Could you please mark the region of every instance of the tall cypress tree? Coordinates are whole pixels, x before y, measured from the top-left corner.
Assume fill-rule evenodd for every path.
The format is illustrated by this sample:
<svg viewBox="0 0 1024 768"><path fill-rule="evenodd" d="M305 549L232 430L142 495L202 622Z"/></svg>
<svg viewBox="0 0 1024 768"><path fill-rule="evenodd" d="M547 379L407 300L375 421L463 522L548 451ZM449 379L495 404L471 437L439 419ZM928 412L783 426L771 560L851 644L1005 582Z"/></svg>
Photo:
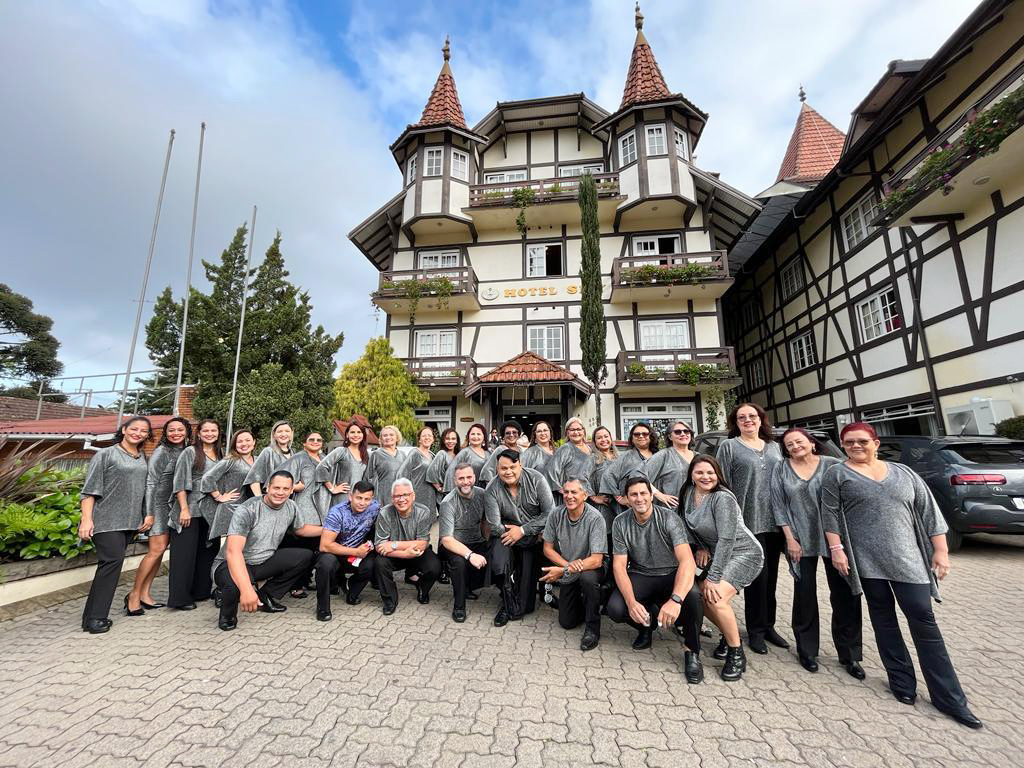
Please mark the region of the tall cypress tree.
<svg viewBox="0 0 1024 768"><path fill-rule="evenodd" d="M584 374L594 387L597 422L602 424L601 405L601 387L607 377L606 354L606 325L603 311L599 222L597 212L597 190L593 177L588 173L582 176L579 183L578 199L581 215L582 236L580 277L581 281L581 328L582 366Z"/></svg>

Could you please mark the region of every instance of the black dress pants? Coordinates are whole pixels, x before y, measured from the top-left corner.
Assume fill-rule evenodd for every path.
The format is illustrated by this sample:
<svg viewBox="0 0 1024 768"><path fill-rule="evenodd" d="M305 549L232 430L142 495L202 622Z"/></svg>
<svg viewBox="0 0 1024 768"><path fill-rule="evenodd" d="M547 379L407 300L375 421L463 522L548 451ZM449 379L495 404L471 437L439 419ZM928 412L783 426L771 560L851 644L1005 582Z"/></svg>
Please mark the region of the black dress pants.
<svg viewBox="0 0 1024 768"><path fill-rule="evenodd" d="M449 568L454 597L453 610L465 610L467 591L475 591L484 585L487 568L478 569L472 565L463 557L450 551L442 545L440 548L441 554ZM486 542L477 542L464 545L475 553L486 557L488 553L488 546Z"/></svg>
<svg viewBox="0 0 1024 768"><path fill-rule="evenodd" d="M268 560L256 565L246 565L249 577L255 588L255 582L266 581L261 589L273 599L280 599L288 592L297 577L309 569L312 559L312 552L303 549L291 548L280 548ZM221 608L221 617L227 619L236 618L241 591L232 578L226 562L219 565L214 576L215 583L221 590L222 599Z"/></svg>
<svg viewBox="0 0 1024 768"><path fill-rule="evenodd" d="M844 664L862 660L862 604L859 596L854 596L847 582L832 565L830 557L822 557L829 588L832 609L831 632L839 661ZM816 576L818 556L801 557L799 565L800 578L794 580L794 594L792 610L792 626L799 654L811 658L818 657L820 642L820 626Z"/></svg>
<svg viewBox="0 0 1024 768"><path fill-rule="evenodd" d="M780 559L785 549L785 535L777 531L755 534L764 552L764 564L760 573L743 591L744 596L745 622L749 639L763 639L767 631L774 628L777 614L776 592Z"/></svg>
<svg viewBox="0 0 1024 768"><path fill-rule="evenodd" d="M511 592L520 615L527 615L535 610L539 579L544 558L542 544L539 536L531 535L524 538L510 547L502 543L500 537L495 536L491 538L489 559L492 574L498 587Z"/></svg>
<svg viewBox="0 0 1024 768"><path fill-rule="evenodd" d="M672 597L675 581L675 573L657 576L628 572L635 599L646 608L651 617L652 627L657 626L657 617L661 606ZM689 592L683 596L683 603L680 614L675 623L684 629L684 644L690 651L700 652L700 632L704 616L704 604L696 579ZM608 617L616 623L627 623L639 630L641 626L630 617L627 604L621 592L616 588L609 599L606 609Z"/></svg>
<svg viewBox="0 0 1024 768"><path fill-rule="evenodd" d="M380 556L371 550L367 556L361 558L359 565L352 565L347 557L324 552L318 554L314 566L318 610L330 611L330 589L338 573L349 575L348 586L348 598L353 600L359 596L374 575L375 560Z"/></svg>
<svg viewBox="0 0 1024 768"><path fill-rule="evenodd" d="M604 568L580 572L571 582L559 583L558 604L558 620L561 627L568 630L575 628L584 623L587 631L600 635L600 611L602 600L602 584L604 576Z"/></svg>
<svg viewBox="0 0 1024 768"><path fill-rule="evenodd" d="M308 550L312 553L312 562L315 562L316 558L319 553L319 537L305 537L299 536L292 531L288 531L283 540L281 546L283 548L292 548ZM300 574L290 589L303 589L310 583L312 574L312 565L309 570Z"/></svg>
<svg viewBox="0 0 1024 768"><path fill-rule="evenodd" d="M92 538L97 558L97 568L83 612L83 624L90 619L104 619L108 617L122 568L126 550L136 531L111 531L94 534Z"/></svg>
<svg viewBox="0 0 1024 768"><path fill-rule="evenodd" d="M938 709L947 713L957 713L967 708L967 701L954 669L932 610L930 588L928 584L913 584L877 579L862 578L861 582L881 659L886 670L890 689L895 694L916 696L916 681L913 663L901 633L896 614L896 602L906 618L932 703Z"/></svg>
<svg viewBox="0 0 1024 768"><path fill-rule="evenodd" d="M440 559L429 547L423 554L415 558L403 558L380 556L374 557L373 575L382 599L385 605L398 606L398 589L393 575L396 570L419 574L417 588L428 593L440 575L441 567Z"/></svg>
<svg viewBox="0 0 1024 768"><path fill-rule="evenodd" d="M168 590L168 605L172 607L181 607L191 603L209 599L212 587L211 568L218 552L218 542L209 541L209 524L203 517L193 517L189 526L183 527L180 533L170 528L170 556Z"/></svg>

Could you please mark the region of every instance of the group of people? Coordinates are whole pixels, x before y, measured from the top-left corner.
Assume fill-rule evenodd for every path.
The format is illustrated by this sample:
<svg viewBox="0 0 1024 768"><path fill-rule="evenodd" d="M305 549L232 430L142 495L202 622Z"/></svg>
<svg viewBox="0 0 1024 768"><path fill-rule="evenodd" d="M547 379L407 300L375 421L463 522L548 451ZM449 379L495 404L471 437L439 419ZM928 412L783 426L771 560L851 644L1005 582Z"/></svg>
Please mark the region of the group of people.
<svg viewBox="0 0 1024 768"><path fill-rule="evenodd" d="M452 620L461 623L483 586L495 586L500 599L492 625L500 628L533 612L539 600L557 603L558 623L567 630L583 626L580 649L588 652L600 643L602 616L636 629L633 649L650 648L656 628L674 628L684 641L683 673L689 684L704 680L700 630L707 617L721 634L714 652L723 681L739 680L748 666L731 600L743 591L748 648L758 655L789 644L776 630L779 560L785 556L794 580L792 623L800 664L810 673L819 671L818 558L824 562L832 609L832 636L841 665L855 679L863 679L861 594L866 601L891 692L904 704L916 700L916 676L897 618L896 605L906 617L933 705L967 727L981 727L966 701L931 609L939 581L949 573L945 522L922 478L905 466L878 459L878 437L868 423L849 424L840 433L846 461L824 455L816 439L803 428L788 429L777 442L762 408L745 402L728 414L729 435L712 456L692 452L693 428L681 420L669 426L664 449L649 423L633 424L624 450L617 449L609 429L599 426L588 439L583 421L573 417L564 426L566 442L556 448L550 423L536 422L524 450L520 424L508 420L497 431L502 442L489 451L486 427L473 423L462 442L454 429L443 430L437 452L432 428L419 430L412 450L402 453L398 428L385 426L377 450L368 453L364 428L351 422L341 446L323 455L323 435L312 431L295 451L290 424L274 424L269 445L254 457L255 437L248 429L233 434L224 457L217 422L204 419L194 431L187 419L170 419L148 464L141 448L152 430L144 416L127 419L112 445L94 456L82 492L81 537L94 540L99 564L82 619L83 631L104 633L125 549L137 532L148 531L148 548L123 607L129 617L161 607L150 591L166 547L171 546L167 607L189 611L211 596L219 603L219 629L234 630L239 611L284 612L283 596L304 597L315 582L317 620L332 620L332 596L344 593L348 606L361 603L368 584L378 592L383 615L393 615L399 603L398 571L425 605L436 583L452 584ZM431 546L431 527L438 521L437 550Z"/></svg>

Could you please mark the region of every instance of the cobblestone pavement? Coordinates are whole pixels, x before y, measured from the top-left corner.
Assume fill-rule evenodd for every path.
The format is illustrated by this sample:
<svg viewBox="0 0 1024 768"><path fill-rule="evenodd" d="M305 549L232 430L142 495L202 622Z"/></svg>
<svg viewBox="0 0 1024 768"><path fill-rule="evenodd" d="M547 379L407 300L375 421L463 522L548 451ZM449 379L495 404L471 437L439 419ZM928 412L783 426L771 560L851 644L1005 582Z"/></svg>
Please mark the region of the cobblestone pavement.
<svg viewBox="0 0 1024 768"><path fill-rule="evenodd" d="M823 643L822 668L815 676L800 669L793 651L750 656L749 669L741 683L727 684L717 679L718 662L706 657L707 682L689 687L681 677L681 645L663 633L648 652L631 651L632 630L605 623L600 647L584 656L578 649L580 632L560 630L549 608L500 630L490 626L496 603L493 593L470 605L470 619L461 626L450 621L451 587L438 585L431 605L419 605L405 586L397 614L384 618L373 590L359 607L335 603L335 620L327 625L313 620L313 600L286 600L286 615L241 615L238 631L220 633L211 602L190 613L151 612L143 618L116 617L112 632L94 637L79 631L81 598L0 623L0 766L35 766L398 766L724 766L1024 766L1024 646L1024 538L992 537L969 542L953 558L953 572L936 613L974 710L988 727L975 733L939 714L928 702L923 682L917 707L902 706L888 694L869 629L865 638L867 681L858 683L837 666L830 643ZM788 617L789 577L780 577L780 605ZM827 627L827 598L822 594L823 625Z"/></svg>

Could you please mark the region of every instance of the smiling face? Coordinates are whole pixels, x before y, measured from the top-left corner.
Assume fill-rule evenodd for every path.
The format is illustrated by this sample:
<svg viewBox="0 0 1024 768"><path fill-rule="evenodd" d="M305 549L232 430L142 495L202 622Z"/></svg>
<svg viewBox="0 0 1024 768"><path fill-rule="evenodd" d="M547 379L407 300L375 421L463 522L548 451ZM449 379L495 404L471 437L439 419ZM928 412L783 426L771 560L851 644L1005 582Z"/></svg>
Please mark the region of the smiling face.
<svg viewBox="0 0 1024 768"><path fill-rule="evenodd" d="M574 420L570 421L566 429L566 434L569 441L575 444L582 444L585 440L585 429L581 421Z"/></svg>
<svg viewBox="0 0 1024 768"><path fill-rule="evenodd" d="M213 445L219 441L220 437L220 426L213 422L204 422L199 429L199 435L201 440L204 445Z"/></svg>
<svg viewBox="0 0 1024 768"><path fill-rule="evenodd" d="M470 446L477 448L481 447L484 443L486 439L486 436L483 430L479 427L471 427L467 435L467 439Z"/></svg>
<svg viewBox="0 0 1024 768"><path fill-rule="evenodd" d="M393 427L385 427L381 432L380 438L381 446L385 448L392 449L398 444L398 433Z"/></svg>
<svg viewBox="0 0 1024 768"><path fill-rule="evenodd" d="M394 506L399 513L405 514L410 510L414 503L415 495L412 487L406 484L402 484L393 489L392 500Z"/></svg>
<svg viewBox="0 0 1024 768"><path fill-rule="evenodd" d="M791 458L800 459L805 457L813 453L813 445L809 439L801 433L797 432L792 432L787 434L783 442L785 448Z"/></svg>
<svg viewBox="0 0 1024 768"><path fill-rule="evenodd" d="M705 461L699 461L692 467L691 476L696 487L705 492L709 492L715 489L718 484L718 476L713 466L709 463Z"/></svg>
<svg viewBox="0 0 1024 768"><path fill-rule="evenodd" d="M351 424L346 431L346 439L349 445L355 445L357 446L362 443L364 436L363 430L359 425Z"/></svg>
<svg viewBox="0 0 1024 768"><path fill-rule="evenodd" d="M306 438L303 444L305 450L311 454L316 454L320 452L323 445L323 439L320 433L313 432L309 434Z"/></svg>
<svg viewBox="0 0 1024 768"><path fill-rule="evenodd" d="M349 494L350 506L354 513L359 514L363 512L369 507L373 500L374 495L374 491L366 491L361 493L353 492Z"/></svg>
<svg viewBox="0 0 1024 768"><path fill-rule="evenodd" d="M541 422L536 425L534 432L536 443L545 446L550 445L551 439L551 430L549 425L543 422Z"/></svg>
<svg viewBox="0 0 1024 768"><path fill-rule="evenodd" d="M757 435L761 425L761 419L756 409L751 406L743 406L737 411L736 418L737 425L741 434L746 437L753 437Z"/></svg>
<svg viewBox="0 0 1024 768"><path fill-rule="evenodd" d="M631 441L634 447L641 450L648 450L651 442L651 433L649 427L645 426L635 426L631 432Z"/></svg>
<svg viewBox="0 0 1024 768"><path fill-rule="evenodd" d="M255 440L252 434L248 432L241 432L236 435L234 447L235 452L241 456L247 456L251 454L255 446Z"/></svg>
<svg viewBox="0 0 1024 768"><path fill-rule="evenodd" d="M164 431L167 441L174 445L180 445L185 441L187 433L185 425L179 421L171 421L166 425Z"/></svg>
<svg viewBox="0 0 1024 768"><path fill-rule="evenodd" d="M448 432L444 438L444 445L446 450L453 453L457 448L459 440L456 432Z"/></svg>
<svg viewBox="0 0 1024 768"><path fill-rule="evenodd" d="M506 457L502 457L497 460L497 474L506 485L513 485L517 484L522 472L522 467L519 461L514 462L510 459Z"/></svg>
<svg viewBox="0 0 1024 768"><path fill-rule="evenodd" d="M278 507L286 501L292 492L294 481L288 477L283 475L273 476L267 488L267 495L272 506Z"/></svg>
<svg viewBox="0 0 1024 768"><path fill-rule="evenodd" d="M521 433L519 429L508 424L504 429L502 436L503 443L506 447L515 449Z"/></svg>
<svg viewBox="0 0 1024 768"><path fill-rule="evenodd" d="M872 437L868 432L861 430L849 430L842 437L842 447L850 459L856 462L870 462L876 458L880 441Z"/></svg>
<svg viewBox="0 0 1024 768"><path fill-rule="evenodd" d="M277 445L282 449L286 449L291 445L294 435L292 427L286 424L282 424L273 432L273 438Z"/></svg>
<svg viewBox="0 0 1024 768"><path fill-rule="evenodd" d="M568 480L562 485L563 500L568 511L575 512L583 507L586 497L586 493L578 480Z"/></svg>
<svg viewBox="0 0 1024 768"><path fill-rule="evenodd" d="M605 428L600 428L595 431L593 438L595 446L602 452L606 452L611 448L613 440L610 431Z"/></svg>
<svg viewBox="0 0 1024 768"><path fill-rule="evenodd" d="M123 428L124 440L133 447L137 447L149 437L150 433L150 428L146 421L138 419L128 422Z"/></svg>
<svg viewBox="0 0 1024 768"><path fill-rule="evenodd" d="M688 448L692 440L693 432L687 423L679 421L673 424L670 433L672 443L676 448L683 449Z"/></svg>
<svg viewBox="0 0 1024 768"><path fill-rule="evenodd" d="M639 515L643 515L651 510L653 496L650 488L644 483L637 482L631 485L627 490L626 497L629 505L633 512Z"/></svg>
<svg viewBox="0 0 1024 768"><path fill-rule="evenodd" d="M417 441L418 447L429 451L435 440L433 429L429 427L425 427L419 431Z"/></svg>
<svg viewBox="0 0 1024 768"><path fill-rule="evenodd" d="M455 471L454 480L457 488L460 494L465 497L470 497L476 480L475 473L471 466L465 466Z"/></svg>

